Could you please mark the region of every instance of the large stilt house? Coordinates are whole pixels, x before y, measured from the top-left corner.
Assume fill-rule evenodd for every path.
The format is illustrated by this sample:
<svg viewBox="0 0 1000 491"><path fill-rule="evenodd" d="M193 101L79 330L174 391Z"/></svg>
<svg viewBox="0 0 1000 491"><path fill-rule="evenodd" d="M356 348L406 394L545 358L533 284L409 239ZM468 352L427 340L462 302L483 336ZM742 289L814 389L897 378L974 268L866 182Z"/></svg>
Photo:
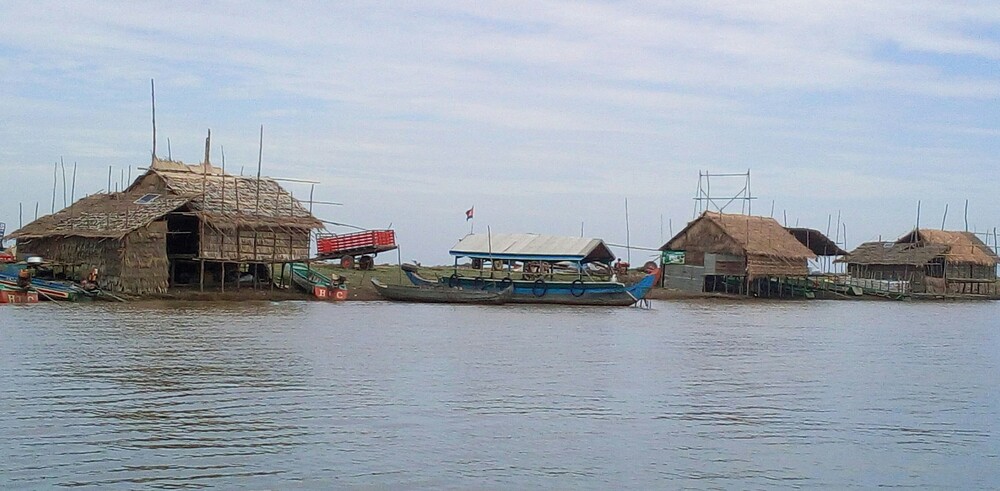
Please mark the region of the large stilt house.
<svg viewBox="0 0 1000 491"><path fill-rule="evenodd" d="M226 282L238 282L240 277L266 278L270 265L306 260L309 256L311 231L322 226L293 196L272 179L227 175L209 163L190 165L155 158L147 172L138 178L123 192L93 194L56 213L38 219L11 234L21 255L38 255L72 275L97 269L101 288L140 295L165 292L172 286L189 285L225 287Z"/></svg>
<svg viewBox="0 0 1000 491"><path fill-rule="evenodd" d="M760 280L808 276L808 260L815 257L814 253L774 219L766 217L705 212L689 224L662 247L664 261L663 286L690 292L713 291L742 292L756 292L760 287Z"/></svg>

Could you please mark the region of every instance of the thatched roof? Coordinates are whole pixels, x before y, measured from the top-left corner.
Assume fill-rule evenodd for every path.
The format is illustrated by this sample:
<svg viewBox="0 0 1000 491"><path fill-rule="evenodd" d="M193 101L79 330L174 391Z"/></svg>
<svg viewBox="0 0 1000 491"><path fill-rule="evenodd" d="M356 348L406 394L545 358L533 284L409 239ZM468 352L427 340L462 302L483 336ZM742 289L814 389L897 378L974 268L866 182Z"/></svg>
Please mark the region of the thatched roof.
<svg viewBox="0 0 1000 491"><path fill-rule="evenodd" d="M135 204L144 195L140 192L122 192L124 193L96 194L81 199L70 206L56 213L39 218L9 235L8 238L22 239L29 238L74 236L100 238L120 238L185 205L191 198L172 196L162 196L147 204Z"/></svg>
<svg viewBox="0 0 1000 491"><path fill-rule="evenodd" d="M921 266L938 257L943 257L950 263L959 263L994 266L998 263L998 256L973 233L964 232L921 229L912 231L894 242L870 242L862 244L841 261L851 264L908 265Z"/></svg>
<svg viewBox="0 0 1000 491"><path fill-rule="evenodd" d="M818 230L806 228L787 228L788 231L801 243L811 250L818 256L842 256L847 254L847 251L841 248L833 241Z"/></svg>
<svg viewBox="0 0 1000 491"><path fill-rule="evenodd" d="M187 165L180 162L156 159L146 173L123 192L91 195L54 214L42 217L10 234L8 238L36 238L50 236L71 236L105 238L119 238L186 205L215 228L256 227L297 230L319 228L323 225L274 180L265 178L258 180L254 177L232 176L211 165ZM144 204L136 203L142 196L156 196Z"/></svg>
<svg viewBox="0 0 1000 491"><path fill-rule="evenodd" d="M228 175L212 165L188 165L178 162L155 160L148 173L158 176L170 191L181 196L190 196L192 209L201 212L206 221L219 228L232 228L237 226L285 228L320 228L323 224L306 210L301 203L273 179ZM136 180L131 189L136 187L146 176Z"/></svg>
<svg viewBox="0 0 1000 491"><path fill-rule="evenodd" d="M900 238L897 242L901 243L912 242L948 246L949 248L946 254L947 261L951 263L963 263L983 265L996 265L998 260L997 255L973 233L968 232L920 229Z"/></svg>
<svg viewBox="0 0 1000 491"><path fill-rule="evenodd" d="M706 211L662 247L661 250L696 250L714 253L722 253L743 256L760 256L790 259L806 259L815 257L812 251L800 242L787 230L772 218L766 217L719 213Z"/></svg>
<svg viewBox="0 0 1000 491"><path fill-rule="evenodd" d="M863 243L849 253L847 257L836 260L843 263L865 265L894 265L923 266L935 258L947 253L947 246L906 243L884 242L875 241Z"/></svg>

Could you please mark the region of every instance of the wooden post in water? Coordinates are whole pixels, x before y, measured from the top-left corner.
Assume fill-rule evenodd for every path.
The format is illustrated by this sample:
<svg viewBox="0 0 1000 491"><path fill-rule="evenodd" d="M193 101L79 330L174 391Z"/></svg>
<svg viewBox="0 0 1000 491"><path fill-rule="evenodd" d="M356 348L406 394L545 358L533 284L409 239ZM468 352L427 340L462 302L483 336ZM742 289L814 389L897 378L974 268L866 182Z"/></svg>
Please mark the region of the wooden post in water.
<svg viewBox="0 0 1000 491"><path fill-rule="evenodd" d="M307 244L307 259L306 263L307 267L307 274L311 274L311 260L309 260L311 255L312 241L312 230L310 230L309 236L309 240ZM310 185L309 206L308 210L311 217L313 213L313 205L315 184L314 183ZM291 269L289 274L292 274Z"/></svg>
<svg viewBox="0 0 1000 491"><path fill-rule="evenodd" d="M221 283L220 290L223 294L225 292L226 272L225 251L224 246L226 233L219 229L220 243L219 256L222 260L221 266L222 270L221 275ZM226 172L226 167L224 150L224 146L221 147L222 170L220 200L220 214L225 218L225 194Z"/></svg>
<svg viewBox="0 0 1000 491"><path fill-rule="evenodd" d="M208 129L205 145L205 152L204 161L202 167L202 191L201 195L202 205L202 211L199 217L199 236L198 240L200 264L200 291L204 293L205 271L205 249L204 245L205 239L205 221L206 211L209 205L207 194L207 176L210 159L210 148L211 130Z"/></svg>
<svg viewBox="0 0 1000 491"><path fill-rule="evenodd" d="M258 164L256 182L256 202L254 215L259 221L260 201L260 183L261 177L262 155L263 124L261 125L260 130L259 150L258 159ZM258 261L258 252L257 248L258 238L260 231L257 224L254 228L253 245L253 261ZM257 269L255 265L254 278L254 288L258 289Z"/></svg>

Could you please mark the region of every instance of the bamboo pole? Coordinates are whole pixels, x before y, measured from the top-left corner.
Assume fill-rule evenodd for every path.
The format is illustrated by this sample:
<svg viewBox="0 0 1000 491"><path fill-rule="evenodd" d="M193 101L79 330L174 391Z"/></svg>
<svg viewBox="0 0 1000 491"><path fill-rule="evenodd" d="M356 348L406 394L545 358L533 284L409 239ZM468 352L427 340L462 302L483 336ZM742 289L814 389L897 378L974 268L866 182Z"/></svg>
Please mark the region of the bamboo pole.
<svg viewBox="0 0 1000 491"><path fill-rule="evenodd" d="M70 196L70 203L75 202L75 186L77 171L77 162L74 161L73 168L72 178L72 182Z"/></svg>
<svg viewBox="0 0 1000 491"><path fill-rule="evenodd" d="M968 232L968 209L969 201L967 198L965 201L964 222L965 220L965 232Z"/></svg>
<svg viewBox="0 0 1000 491"><path fill-rule="evenodd" d="M68 202L66 180L66 170L64 162L63 157L60 157L60 162L62 173L62 182L63 200L63 204L64 208L68 206Z"/></svg>
<svg viewBox="0 0 1000 491"><path fill-rule="evenodd" d="M631 266L631 258L630 237L629 222L628 201L626 196L624 201L625 209L625 215L626 237L627 261Z"/></svg>
<svg viewBox="0 0 1000 491"><path fill-rule="evenodd" d="M154 79L151 78L151 96L152 118L152 160L155 161L156 157L156 129L155 106L155 86ZM168 141L168 148L169 146L169 139Z"/></svg>
<svg viewBox="0 0 1000 491"><path fill-rule="evenodd" d="M51 205L51 209L50 213L54 213L55 211L54 209L56 201L56 191L58 175L58 163L55 163L54 167L53 180L53 185Z"/></svg>

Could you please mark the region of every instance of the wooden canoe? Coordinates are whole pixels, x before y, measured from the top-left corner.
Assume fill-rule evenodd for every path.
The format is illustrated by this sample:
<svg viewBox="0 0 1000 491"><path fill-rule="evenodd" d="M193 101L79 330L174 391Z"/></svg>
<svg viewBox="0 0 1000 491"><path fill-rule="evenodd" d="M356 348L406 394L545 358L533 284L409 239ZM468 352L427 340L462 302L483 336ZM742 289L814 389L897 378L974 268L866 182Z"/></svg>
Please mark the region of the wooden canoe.
<svg viewBox="0 0 1000 491"><path fill-rule="evenodd" d="M468 290L435 285L431 286L410 286L388 285L382 283L373 277L371 281L377 292L384 298L388 300L411 302L436 303L492 304L502 304L508 302L512 294L511 288L498 292Z"/></svg>

